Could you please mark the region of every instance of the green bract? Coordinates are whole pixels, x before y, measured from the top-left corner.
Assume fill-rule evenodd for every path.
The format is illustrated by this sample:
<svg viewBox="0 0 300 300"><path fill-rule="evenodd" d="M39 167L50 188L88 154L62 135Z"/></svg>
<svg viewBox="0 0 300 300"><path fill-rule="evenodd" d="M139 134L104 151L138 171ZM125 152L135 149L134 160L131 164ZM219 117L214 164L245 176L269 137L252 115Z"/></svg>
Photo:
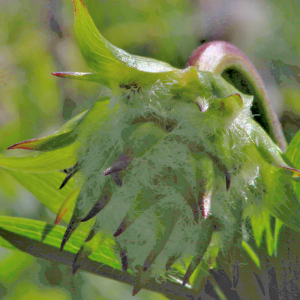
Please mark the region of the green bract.
<svg viewBox="0 0 300 300"><path fill-rule="evenodd" d="M0 156L0 164L4 168L29 172L49 172L65 169L68 174L60 188L66 189L72 176L72 189L59 210L57 223L75 204L75 208L62 242L61 250L81 222L89 221L90 233L74 260L73 271L77 271L81 261L99 248L100 244L105 242L103 232L115 237L115 249L120 252L120 259L124 270L129 269L138 276L134 290L135 295L152 276L159 278L172 271L172 265L176 262L188 266L183 281L185 285L203 258L208 262L213 262L219 251L226 252L234 241L241 241L241 218L264 216L265 210L299 232L300 224L298 217L300 210L298 199L293 187L292 178L299 174L261 127L252 118L250 109L254 97L243 94L228 83L221 77L209 72L201 72L192 66L182 70L176 69L165 63L151 59L131 55L117 48L104 39L98 31L82 1L74 0L75 12L75 30L81 52L92 72L88 73L59 72L53 74L61 77L95 81L107 87L107 97L93 104L91 109L72 119L59 131L48 137L19 143L9 148L43 151L42 153L20 158ZM273 187L284 185L286 190Z"/></svg>

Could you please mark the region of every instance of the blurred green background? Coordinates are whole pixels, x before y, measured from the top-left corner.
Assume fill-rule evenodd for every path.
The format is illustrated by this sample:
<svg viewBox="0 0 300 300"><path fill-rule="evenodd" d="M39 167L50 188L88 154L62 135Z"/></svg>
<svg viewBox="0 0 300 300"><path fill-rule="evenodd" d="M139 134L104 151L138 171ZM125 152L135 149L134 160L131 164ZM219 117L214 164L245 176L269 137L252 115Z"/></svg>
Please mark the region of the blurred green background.
<svg viewBox="0 0 300 300"><path fill-rule="evenodd" d="M300 5L294 0L152 0L85 0L86 5L99 29L107 39L115 45L131 53L155 58L166 61L177 67L183 67L192 51L201 44L207 41L222 39L233 43L248 55L262 75L276 110L280 116L288 141L298 131L300 122L300 67ZM101 87L95 83L69 81L51 76L51 72L62 71L89 71L76 44L73 27L73 6L71 0L0 0L0 148L3 153L10 155L5 149L16 142L45 135L57 129L67 120L90 105L91 102L101 94ZM77 276L72 276L70 268L34 258L29 255L0 248L0 299L56 299L60 300L77 299L131 299L131 287L83 272L78 272ZM17 216L42 220L53 223L54 215L42 206L30 193L23 189L11 178L0 170L0 211L2 215ZM166 299L163 297L143 290L134 299Z"/></svg>

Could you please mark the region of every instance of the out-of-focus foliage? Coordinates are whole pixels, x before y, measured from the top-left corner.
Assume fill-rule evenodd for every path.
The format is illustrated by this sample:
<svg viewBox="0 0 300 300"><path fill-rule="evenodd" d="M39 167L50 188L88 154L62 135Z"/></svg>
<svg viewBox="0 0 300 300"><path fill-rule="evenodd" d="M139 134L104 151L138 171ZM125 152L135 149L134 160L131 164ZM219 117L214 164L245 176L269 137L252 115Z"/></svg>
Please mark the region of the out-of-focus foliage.
<svg viewBox="0 0 300 300"><path fill-rule="evenodd" d="M167 62L176 67L182 67L190 54L201 42L216 39L224 39L235 44L249 56L261 73L273 98L276 109L281 114L285 132L290 140L299 129L300 117L300 108L298 102L300 98L299 72L300 61L299 18L300 8L294 0L279 1L275 0L256 1L248 0L154 0L84 0L94 21L105 37L113 44L131 53L156 58ZM48 134L58 128L74 114L85 110L95 98L99 97L101 90L97 84L85 82L56 79L49 73L62 70L77 71L88 71L76 44L73 26L73 9L71 0L40 1L36 0L0 0L0 151L19 141ZM82 272L73 277L69 268L33 258L20 252L4 250L0 248L0 299L7 299L92 299L131 299L131 291L126 286ZM0 215L27 217L52 223L54 219L53 215L47 210L28 192L20 188L8 174L0 170ZM158 299L163 297L143 291L137 296L141 299Z"/></svg>

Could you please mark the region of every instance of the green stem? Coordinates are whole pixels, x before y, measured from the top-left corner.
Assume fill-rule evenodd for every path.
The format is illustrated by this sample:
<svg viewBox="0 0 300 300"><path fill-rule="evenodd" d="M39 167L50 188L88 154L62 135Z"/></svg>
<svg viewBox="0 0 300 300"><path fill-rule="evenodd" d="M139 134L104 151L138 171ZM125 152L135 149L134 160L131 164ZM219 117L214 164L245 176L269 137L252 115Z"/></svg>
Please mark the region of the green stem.
<svg viewBox="0 0 300 300"><path fill-rule="evenodd" d="M285 152L287 145L279 120L273 108L265 87L259 73L247 57L237 48L228 42L220 41L214 41L205 44L199 47L193 52L188 61L188 66L194 66L202 71L208 71L218 75L224 75L225 72L229 70L234 70L239 72L250 84L253 88L255 96L259 99L255 99L254 103L257 107L260 115L259 122L266 130L276 144L280 147L283 152Z"/></svg>

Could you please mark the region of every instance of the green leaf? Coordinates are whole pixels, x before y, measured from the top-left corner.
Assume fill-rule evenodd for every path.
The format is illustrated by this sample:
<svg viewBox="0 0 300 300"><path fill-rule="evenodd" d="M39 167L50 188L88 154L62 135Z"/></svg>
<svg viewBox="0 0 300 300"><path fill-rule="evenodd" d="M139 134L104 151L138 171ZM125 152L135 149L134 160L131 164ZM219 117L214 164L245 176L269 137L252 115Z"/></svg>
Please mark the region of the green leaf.
<svg viewBox="0 0 300 300"><path fill-rule="evenodd" d="M90 135L92 133L98 130L101 126L106 124L111 118L112 114L116 112L118 110L118 106L116 105L112 110L109 106L109 99L110 98L106 97L100 101L96 101L92 106L88 112L81 121L76 128L75 131L78 135L79 142L85 142L84 139Z"/></svg>
<svg viewBox="0 0 300 300"><path fill-rule="evenodd" d="M97 73L97 80L106 86L111 87L111 83L115 81L118 85L121 83L131 82L138 79L144 75L139 71L155 73L177 70L168 64L152 59L131 55L124 51L112 45L100 34L86 8L81 0L74 0L75 14L75 32L80 49L89 67ZM160 77L153 76L157 79ZM149 75L146 72L145 75Z"/></svg>
<svg viewBox="0 0 300 300"><path fill-rule="evenodd" d="M279 247L278 243L279 241L279 237L280 229L282 228L283 222L278 219L276 219L276 221L274 233L274 255L277 256L278 252L278 247Z"/></svg>
<svg viewBox="0 0 300 300"><path fill-rule="evenodd" d="M74 181L72 177L68 183L63 189L59 189L60 186L66 175L66 174L60 172L48 173L25 173L17 171L4 170L13 177L24 187L29 191L43 204L54 213L57 214L61 206L61 205L65 200L72 192L74 188ZM71 210L64 215L64 220L68 221L71 217Z"/></svg>
<svg viewBox="0 0 300 300"><path fill-rule="evenodd" d="M300 150L299 152L300 146L300 130L294 137L289 145L287 150L285 154L286 157L294 164L296 168L300 169ZM296 193L300 198L300 184L296 182L293 183L293 185Z"/></svg>
<svg viewBox="0 0 300 300"><path fill-rule="evenodd" d="M81 142L85 142L84 139L89 136L90 133L96 130L109 119L111 115L118 107L109 110L107 96L105 99L94 103L90 110L79 115L70 123L68 121L59 131L63 133L45 138L37 147L42 147L43 151L52 147L57 148L60 146L56 143L59 141L65 143L64 136L69 134L68 142L72 142L72 144L59 149L50 151L43 153L30 153L29 155L22 157L15 157L0 155L0 167L8 169L26 172L40 173L47 172L52 172L65 169L71 167L77 163L77 151ZM75 137L79 138L73 143ZM66 131L71 130L69 133Z"/></svg>
<svg viewBox="0 0 300 300"><path fill-rule="evenodd" d="M201 72L191 66L181 70L174 68L166 63L152 59L131 55L109 43L99 32L91 18L86 8L81 0L73 0L75 9L75 32L80 49L88 65L94 71L91 73L69 72L58 72L52 74L60 77L86 80L100 83L115 91L124 92L130 90L134 93L137 89L140 92L146 91L147 96L141 96L140 100L146 98L152 93L153 86L157 85L156 92L160 91L162 86L170 90L172 94L181 96L177 98L192 102L199 96L201 99L223 98L227 98L227 110L239 108L242 102L246 106L251 104L253 96L243 95L236 89L220 76L207 72Z"/></svg>
<svg viewBox="0 0 300 300"><path fill-rule="evenodd" d="M260 268L260 260L256 253L254 251L251 247L247 242L243 240L242 242L242 246L245 251L250 257L254 263L255 263L258 268Z"/></svg>
<svg viewBox="0 0 300 300"><path fill-rule="evenodd" d="M20 149L42 151L51 151L66 147L75 142L77 138L79 133L83 130L84 127L91 127L90 124L101 121L103 122L107 120L112 110L108 111L109 97L103 97L96 101L93 105L90 110L87 110L79 114L70 120L65 124L57 131L51 135L46 137L29 140L18 143L13 145L8 148L8 150L15 149Z"/></svg>
<svg viewBox="0 0 300 300"><path fill-rule="evenodd" d="M70 167L74 165L77 161L77 150L80 144L76 142L64 148L44 153L30 153L29 155L22 157L12 157L0 155L0 166L6 169L15 170L26 172L40 173L47 172L52 172L65 169Z"/></svg>
<svg viewBox="0 0 300 300"><path fill-rule="evenodd" d="M199 265L193 274L190 279L190 284L192 285L193 289L200 293L204 288L206 282L205 278L206 279L209 274L209 271L212 267L216 260L216 258L219 252L219 248L215 246L209 246L208 250L205 255L204 259L202 259Z"/></svg>
<svg viewBox="0 0 300 300"><path fill-rule="evenodd" d="M253 120L249 119L249 123L250 121L252 125L247 127L249 137L251 138L255 145L257 150L267 163L268 163L279 168L289 170L293 172L293 176L299 176L300 171L294 168L294 166L287 164L286 159L287 156L283 154L279 147L275 145L269 135L267 135L263 128L259 125Z"/></svg>
<svg viewBox="0 0 300 300"><path fill-rule="evenodd" d="M59 251L62 238L66 228L65 227L50 225L44 222L28 219L0 216L0 246L12 249L17 248L28 253L34 251L42 257L50 257L53 255L58 258L63 255ZM94 253L90 255L89 259L111 267L115 269L122 269L119 260L114 253L113 249L114 245L114 240L111 238L103 234L102 242ZM77 230L72 236L66 245L65 250L74 254L76 254L80 248L85 238L85 234Z"/></svg>
<svg viewBox="0 0 300 300"><path fill-rule="evenodd" d="M74 79L86 81L101 83L103 80L101 76L100 76L96 73L78 72L53 72L52 75L59 77L70 79Z"/></svg>
<svg viewBox="0 0 300 300"><path fill-rule="evenodd" d="M62 219L67 219L68 221L69 222L71 218L71 213L74 209L78 195L80 191L79 187L78 189L74 189L62 203L60 206L58 211L57 212L57 216L55 222L55 224L59 224Z"/></svg>
<svg viewBox="0 0 300 300"><path fill-rule="evenodd" d="M8 150L15 149L21 149L30 150L43 151L56 150L64 147L69 145L75 141L77 136L73 131L74 129L86 115L88 111L86 111L73 118L65 124L57 131L51 135L45 137L24 141L13 145L8 148Z"/></svg>
<svg viewBox="0 0 300 300"><path fill-rule="evenodd" d="M290 160L295 166L300 168L300 150L299 152L300 146L300 131L298 131L298 132L294 137L289 145L287 150L285 154L287 158L291 159Z"/></svg>
<svg viewBox="0 0 300 300"><path fill-rule="evenodd" d="M272 215L277 218L289 227L299 232L300 232L300 202L294 190L292 180L289 175L287 170L282 170L270 167L261 168L262 173L261 177L265 183L266 189L266 193L264 201L267 208Z"/></svg>
<svg viewBox="0 0 300 300"><path fill-rule="evenodd" d="M255 239L256 245L259 248L261 245L264 236L263 234L265 231L265 234L267 249L269 255L272 256L273 253L275 249L274 244L275 246L274 241L273 234L271 226L271 218L270 214L266 211L262 211L261 214L256 214L251 216L251 222L253 233Z"/></svg>
<svg viewBox="0 0 300 300"><path fill-rule="evenodd" d="M266 228L266 224L265 219L261 214L258 215L256 214L252 215L251 216L251 223L253 234L255 241L257 247L260 247L262 242L263 236L263 234Z"/></svg>

